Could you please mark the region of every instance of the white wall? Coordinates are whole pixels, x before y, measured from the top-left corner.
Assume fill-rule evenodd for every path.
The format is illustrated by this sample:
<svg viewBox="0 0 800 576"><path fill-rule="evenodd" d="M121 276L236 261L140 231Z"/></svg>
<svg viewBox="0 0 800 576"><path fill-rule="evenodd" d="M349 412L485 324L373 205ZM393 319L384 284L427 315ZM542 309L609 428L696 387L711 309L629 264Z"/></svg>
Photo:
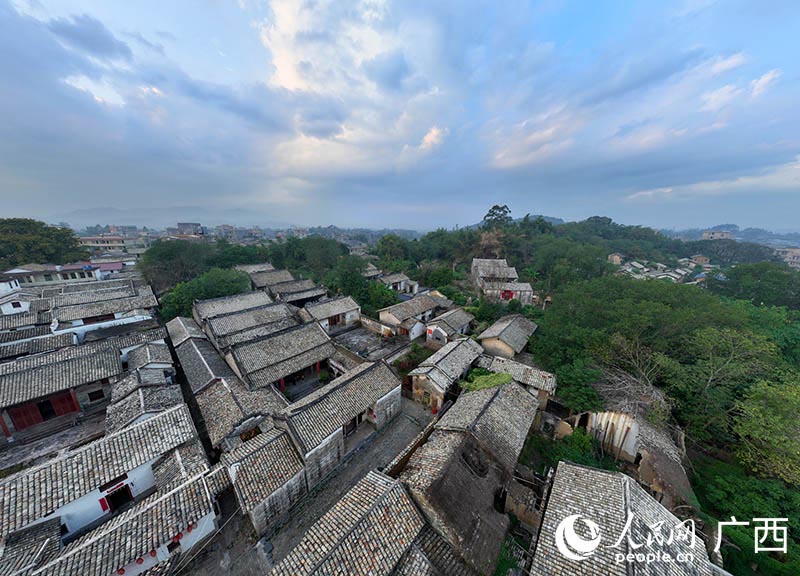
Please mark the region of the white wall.
<svg viewBox="0 0 800 576"><path fill-rule="evenodd" d="M152 319L152 315L138 315L111 320L87 325L84 325L82 320L78 320L70 325L58 330L54 330L53 334L59 334L71 332L77 335L79 343L82 343L86 333L104 328L134 323Z"/></svg>
<svg viewBox="0 0 800 576"><path fill-rule="evenodd" d="M30 302L22 300L11 300L0 305L0 312L4 315L9 315L23 313L28 312L30 308ZM16 302L19 303L21 307L15 307L11 305Z"/></svg>

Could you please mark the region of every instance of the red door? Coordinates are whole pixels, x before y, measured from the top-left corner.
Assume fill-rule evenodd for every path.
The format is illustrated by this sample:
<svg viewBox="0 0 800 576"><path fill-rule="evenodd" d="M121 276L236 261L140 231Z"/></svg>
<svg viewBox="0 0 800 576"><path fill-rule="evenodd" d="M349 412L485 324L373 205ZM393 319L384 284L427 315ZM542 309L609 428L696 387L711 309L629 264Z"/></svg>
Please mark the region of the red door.
<svg viewBox="0 0 800 576"><path fill-rule="evenodd" d="M66 392L52 396L50 399L55 411L56 415L59 416L78 411L78 409L74 404L72 396L70 392Z"/></svg>
<svg viewBox="0 0 800 576"><path fill-rule="evenodd" d="M21 430L37 424L43 422L43 419L38 407L35 403L32 403L9 408L8 412L17 430Z"/></svg>

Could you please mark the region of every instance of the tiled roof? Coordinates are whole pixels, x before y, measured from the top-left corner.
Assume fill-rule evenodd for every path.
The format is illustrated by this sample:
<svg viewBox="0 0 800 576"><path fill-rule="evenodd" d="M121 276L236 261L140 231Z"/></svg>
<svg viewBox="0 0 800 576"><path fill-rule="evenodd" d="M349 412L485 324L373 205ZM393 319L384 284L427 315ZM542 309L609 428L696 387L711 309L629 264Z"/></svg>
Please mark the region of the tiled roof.
<svg viewBox="0 0 800 576"><path fill-rule="evenodd" d="M162 386L167 384L166 379L161 369L144 369L129 373L128 375L111 385L111 402L115 403L119 402L128 395L142 387L155 386Z"/></svg>
<svg viewBox="0 0 800 576"><path fill-rule="evenodd" d="M176 534L186 532L188 526L214 511L213 502L204 476L199 476L184 483L166 494L148 498L67 547L64 553L53 561L38 568L33 574L44 574L56 576L71 576L79 574L114 574L120 568L148 554L151 550L171 541Z"/></svg>
<svg viewBox="0 0 800 576"><path fill-rule="evenodd" d="M289 294L308 290L316 287L315 283L309 279L295 279L274 284L269 287L270 291L273 295Z"/></svg>
<svg viewBox="0 0 800 576"><path fill-rule="evenodd" d="M482 347L476 342L469 338L463 338L448 343L422 362L419 367L409 374L414 375L421 368L435 367L443 373L451 384L464 373L464 372L483 352Z"/></svg>
<svg viewBox="0 0 800 576"><path fill-rule="evenodd" d="M322 441L359 414L364 412L381 398L400 386L401 382L384 361L371 363L365 363L351 370L284 409L278 417L286 419L306 453L319 445Z"/></svg>
<svg viewBox="0 0 800 576"><path fill-rule="evenodd" d="M477 337L480 340L491 338L497 338L504 342L508 345L517 353L521 352L526 346L529 338L537 329L537 325L521 315L516 314L503 317L498 320Z"/></svg>
<svg viewBox="0 0 800 576"><path fill-rule="evenodd" d="M237 345L231 348L231 352L242 374L246 375L247 380L254 386L266 386L304 368L331 357L335 351L329 337L319 324L314 322L287 329L262 338Z"/></svg>
<svg viewBox="0 0 800 576"><path fill-rule="evenodd" d="M52 296L52 302L54 307L60 307L83 304L130 297L138 295L136 290L130 282L128 286L99 290L63 293Z"/></svg>
<svg viewBox="0 0 800 576"><path fill-rule="evenodd" d="M234 266L234 269L250 274L260 272L265 272L274 270L274 266L268 262L257 264L250 264L238 265Z"/></svg>
<svg viewBox="0 0 800 576"><path fill-rule="evenodd" d="M246 330L259 325L268 324L291 317L293 313L293 308L283 302L277 302L242 312L236 312L218 316L208 321L208 326L215 338Z"/></svg>
<svg viewBox="0 0 800 576"><path fill-rule="evenodd" d="M154 414L183 403L183 398L179 384L165 384L160 386L152 386L140 387L123 399L108 406L106 413L106 433L113 433L125 427L138 418L146 414Z"/></svg>
<svg viewBox="0 0 800 576"><path fill-rule="evenodd" d="M512 382L498 387L463 393L436 425L437 430L470 432L482 442L494 455L497 460L505 465L509 470L513 470L535 416L538 405L537 399L516 383Z"/></svg>
<svg viewBox="0 0 800 576"><path fill-rule="evenodd" d="M5 407L19 404L88 383L116 376L123 371L118 352L112 349L106 349L93 354L72 358L58 362L24 370L0 375L0 406Z"/></svg>
<svg viewBox="0 0 800 576"><path fill-rule="evenodd" d="M638 574L640 565L616 561L616 555L639 552L676 558L685 554L686 561L665 563L655 562L642 569L641 574L680 576L710 576L714 573L709 561L703 538L698 537L694 543L668 538L669 533L680 524L679 520L641 488L634 479L622 473L596 469L561 461L556 470L540 530L541 534L553 535L563 519L575 514L598 523L602 532L603 544L591 554L579 561L570 560L558 551L553 537L539 538L533 559L532 574L551 576L566 574L580 574L588 576L627 576L634 565ZM610 546L624 531L629 514L634 515L630 530L630 540L643 543L650 536L651 542L644 548L633 550L629 544L629 539L623 537L620 549ZM660 526L661 540L654 538L648 526ZM579 534L586 537L580 530L584 527L578 523Z"/></svg>
<svg viewBox="0 0 800 576"><path fill-rule="evenodd" d="M467 566L455 553L451 545L430 526L426 525L421 531L391 576L477 576L476 572Z"/></svg>
<svg viewBox="0 0 800 576"><path fill-rule="evenodd" d="M105 351L112 350L118 353L118 349L113 342L107 341L85 343L81 345L71 346L48 352L27 357L19 358L13 361L0 364L0 375L8 374L42 366L52 364L79 357L92 355L100 351Z"/></svg>
<svg viewBox="0 0 800 576"><path fill-rule="evenodd" d="M505 373L510 374L515 381L525 386L554 393L556 388L556 377L555 375L517 361L501 357L487 356L482 356L479 362L480 366L495 373Z"/></svg>
<svg viewBox="0 0 800 576"><path fill-rule="evenodd" d="M472 262L471 273L479 278L496 278L517 279L518 275L515 267L510 267L505 259L480 259L474 258Z"/></svg>
<svg viewBox="0 0 800 576"><path fill-rule="evenodd" d="M237 376L207 339L192 339L184 342L176 348L177 355L191 389L196 394L215 379L231 379Z"/></svg>
<svg viewBox="0 0 800 576"><path fill-rule="evenodd" d="M303 459L297 453L289 436L286 432L277 429L273 429L256 436L230 452L222 455L221 460L228 469L241 508L247 513L302 471L304 467Z"/></svg>
<svg viewBox="0 0 800 576"><path fill-rule="evenodd" d="M290 281L294 279L293 275L287 270L273 270L273 271L257 272L249 275L254 286L260 289L262 289L278 283Z"/></svg>
<svg viewBox="0 0 800 576"><path fill-rule="evenodd" d="M300 322L293 317L287 317L270 323L258 325L238 332L234 332L224 336L216 337L216 344L222 350L226 350L232 346L252 341L284 330L298 325Z"/></svg>
<svg viewBox="0 0 800 576"><path fill-rule="evenodd" d="M461 308L454 308L432 319L428 322L428 326L437 325L446 333L448 337L459 332L463 328L474 320L474 316Z"/></svg>
<svg viewBox="0 0 800 576"><path fill-rule="evenodd" d="M381 310L392 314L398 321L402 322L407 319L418 316L437 307L437 303L429 295L419 295L411 299L388 307Z"/></svg>
<svg viewBox="0 0 800 576"><path fill-rule="evenodd" d="M367 476L346 493L326 514L309 529L294 550L273 568L273 576L301 576L356 575L389 576L425 525L423 518L400 483L378 472L369 472Z"/></svg>
<svg viewBox="0 0 800 576"><path fill-rule="evenodd" d="M160 327L146 330L135 330L113 337L113 343L120 349L126 349L135 346L152 342L166 341L167 333L165 328Z"/></svg>
<svg viewBox="0 0 800 576"><path fill-rule="evenodd" d="M352 297L348 296L339 297L307 304L304 309L310 314L313 319L318 320L323 320L336 315L344 314L351 311L358 310L360 307Z"/></svg>
<svg viewBox="0 0 800 576"><path fill-rule="evenodd" d="M0 345L0 362L4 359L33 354L38 354L55 350L75 344L75 335L71 333L63 333L65 334L52 335L39 338Z"/></svg>
<svg viewBox="0 0 800 576"><path fill-rule="evenodd" d="M26 527L8 535L0 559L0 576L21 576L36 566L53 558L59 553L61 546L61 517L54 517Z"/></svg>
<svg viewBox="0 0 800 576"><path fill-rule="evenodd" d="M483 285L484 290L512 291L513 292L532 292L532 287L529 283L519 282L484 282Z"/></svg>
<svg viewBox="0 0 800 576"><path fill-rule="evenodd" d="M265 293L261 291L253 291L231 296L217 298L199 301L194 303L194 309L197 315L201 320L205 321L211 318L224 314L251 309L271 303L272 299Z"/></svg>
<svg viewBox="0 0 800 576"><path fill-rule="evenodd" d="M12 330L40 325L49 325L52 320L52 314L50 311L36 312L30 311L24 313L5 315L0 315L0 330Z"/></svg>
<svg viewBox="0 0 800 576"><path fill-rule="evenodd" d="M118 280L114 280L79 282L73 282L53 285L49 285L42 288L49 290L50 296L59 293L63 294L77 292L102 290L123 288L130 285L130 280Z"/></svg>
<svg viewBox="0 0 800 576"><path fill-rule="evenodd" d="M3 344L36 337L52 335L52 333L49 326L37 326L35 327L18 329L8 332L0 332L0 344Z"/></svg>
<svg viewBox="0 0 800 576"><path fill-rule="evenodd" d="M176 317L168 322L166 325L170 338L174 347L178 347L187 340L191 338L205 338L206 336L197 324L192 318L180 317Z"/></svg>
<svg viewBox="0 0 800 576"><path fill-rule="evenodd" d="M0 537L5 535L47 515L67 503L87 493L129 471L183 444L196 439L196 433L187 406L180 405L142 422L126 428L37 466L27 469L0 481Z"/></svg>
<svg viewBox="0 0 800 576"><path fill-rule="evenodd" d="M63 307L53 309L53 317L60 322L64 322L83 319L90 317L111 314L128 312L141 309L145 310L154 308L158 306L158 302L155 296L151 293L127 298L121 298L85 304Z"/></svg>
<svg viewBox="0 0 800 576"><path fill-rule="evenodd" d="M381 282L387 285L404 281L409 281L409 277L402 273L393 273L391 274L385 275L380 278Z"/></svg>
<svg viewBox="0 0 800 576"><path fill-rule="evenodd" d="M283 301L291 303L318 298L327 295L327 289L323 287L314 287L309 289L290 293L281 293L280 296Z"/></svg>
<svg viewBox="0 0 800 576"><path fill-rule="evenodd" d="M132 349L128 354L128 370L134 370L146 367L152 364L167 364L172 365L173 361L168 345L164 343L150 342Z"/></svg>

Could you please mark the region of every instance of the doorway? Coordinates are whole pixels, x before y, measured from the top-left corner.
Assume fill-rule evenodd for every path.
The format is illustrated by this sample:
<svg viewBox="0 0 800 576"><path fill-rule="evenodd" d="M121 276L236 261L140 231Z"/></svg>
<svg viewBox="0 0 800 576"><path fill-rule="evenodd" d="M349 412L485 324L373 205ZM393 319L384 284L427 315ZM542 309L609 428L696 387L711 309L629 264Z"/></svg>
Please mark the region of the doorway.
<svg viewBox="0 0 800 576"><path fill-rule="evenodd" d="M106 499L109 505L110 512L114 513L135 500L134 499L129 486L127 485L107 494Z"/></svg>

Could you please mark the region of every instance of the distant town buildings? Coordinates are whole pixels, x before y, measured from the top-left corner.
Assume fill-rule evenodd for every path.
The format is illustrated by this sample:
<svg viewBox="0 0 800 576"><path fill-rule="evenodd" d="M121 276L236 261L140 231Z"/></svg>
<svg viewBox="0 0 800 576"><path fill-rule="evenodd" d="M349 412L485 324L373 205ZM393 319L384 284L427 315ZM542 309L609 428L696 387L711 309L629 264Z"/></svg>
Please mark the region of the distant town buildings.
<svg viewBox="0 0 800 576"><path fill-rule="evenodd" d="M731 240L735 239L734 234L731 232L723 230L707 230L702 232L702 240Z"/></svg>

